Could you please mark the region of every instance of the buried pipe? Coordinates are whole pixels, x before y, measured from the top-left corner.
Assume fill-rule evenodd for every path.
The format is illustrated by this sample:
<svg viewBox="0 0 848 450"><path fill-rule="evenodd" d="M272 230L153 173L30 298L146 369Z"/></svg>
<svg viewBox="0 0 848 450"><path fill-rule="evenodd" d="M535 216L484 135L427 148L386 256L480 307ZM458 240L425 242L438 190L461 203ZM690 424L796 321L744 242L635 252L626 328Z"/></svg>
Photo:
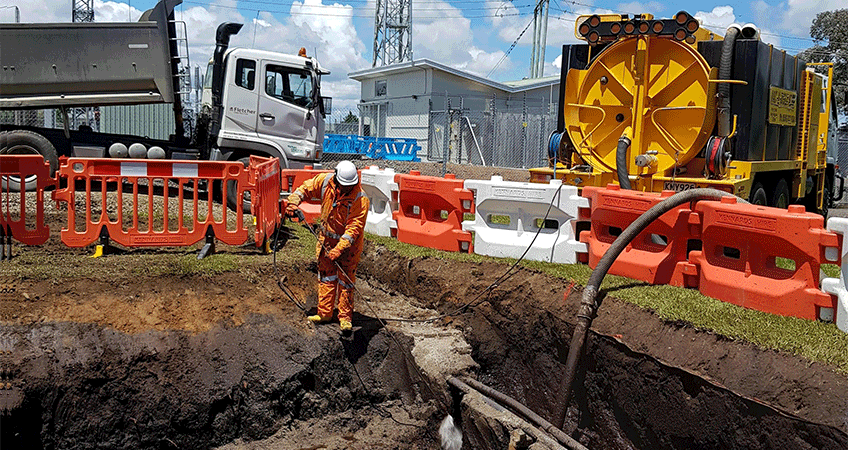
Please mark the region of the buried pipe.
<svg viewBox="0 0 848 450"><path fill-rule="evenodd" d="M449 384L466 393L473 389L485 396L508 407L514 412L518 414L535 426L551 435L561 444L571 450L589 450L570 436L550 423L516 400L503 393L483 384L476 380L465 377L461 380L451 376L447 381Z"/></svg>
<svg viewBox="0 0 848 450"><path fill-rule="evenodd" d="M649 209L627 227L611 245L592 272L582 294L581 303L578 310L577 319L567 357L565 371L557 403L561 405L555 420L559 429L564 428L566 415L573 391L572 387L584 348L587 333L600 305L600 301L595 301L603 279L614 262L628 244L649 225L665 213L680 205L701 200L718 200L723 197L734 195L719 190L706 188L697 188L678 193L667 198ZM743 199L739 202L747 203Z"/></svg>

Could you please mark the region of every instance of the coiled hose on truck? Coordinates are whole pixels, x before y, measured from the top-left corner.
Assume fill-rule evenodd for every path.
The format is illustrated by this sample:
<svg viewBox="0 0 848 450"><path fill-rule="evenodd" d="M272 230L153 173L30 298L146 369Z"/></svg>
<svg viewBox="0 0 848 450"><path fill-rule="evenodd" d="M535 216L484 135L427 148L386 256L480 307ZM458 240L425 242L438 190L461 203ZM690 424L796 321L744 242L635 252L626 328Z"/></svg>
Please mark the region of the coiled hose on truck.
<svg viewBox="0 0 848 450"><path fill-rule="evenodd" d="M574 381L584 348L587 333L600 306L600 301L596 302L596 298L601 284L605 276L616 259L632 240L636 238L649 225L665 213L683 204L703 200L718 200L726 196L734 196L729 193L709 188L697 188L678 193L662 201L651 208L634 221L620 234L600 260L591 274L586 286L583 291L576 323L567 357L565 372L557 402L560 406L557 415L555 425L562 429L565 423L566 412L572 396Z"/></svg>

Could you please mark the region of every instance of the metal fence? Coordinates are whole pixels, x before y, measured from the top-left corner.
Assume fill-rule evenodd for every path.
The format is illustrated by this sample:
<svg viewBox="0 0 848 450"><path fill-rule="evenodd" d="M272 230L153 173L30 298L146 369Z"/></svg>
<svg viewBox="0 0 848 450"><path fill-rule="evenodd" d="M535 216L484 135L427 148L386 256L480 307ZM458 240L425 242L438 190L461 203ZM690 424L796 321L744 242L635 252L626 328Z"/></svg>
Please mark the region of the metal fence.
<svg viewBox="0 0 848 450"><path fill-rule="evenodd" d="M359 105L358 133L367 136L417 139L422 151L418 155L423 161L442 163L488 166L507 168L527 168L547 165L546 148L548 136L556 127L556 106L550 99L517 95L508 97L463 95L457 96L446 93L434 97L428 101L421 99L405 99ZM328 121L327 130L338 130L337 134L349 134ZM324 159L332 159L331 154Z"/></svg>

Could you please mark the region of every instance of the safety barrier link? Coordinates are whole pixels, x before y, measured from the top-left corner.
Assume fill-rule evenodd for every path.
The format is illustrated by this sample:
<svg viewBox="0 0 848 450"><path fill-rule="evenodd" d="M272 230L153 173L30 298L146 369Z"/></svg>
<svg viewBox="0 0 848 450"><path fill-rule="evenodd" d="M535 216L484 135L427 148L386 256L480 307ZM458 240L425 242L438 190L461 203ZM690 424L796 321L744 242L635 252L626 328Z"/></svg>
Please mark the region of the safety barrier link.
<svg viewBox="0 0 848 450"><path fill-rule="evenodd" d="M370 207L367 217L365 228L366 232L386 237L391 236L391 230L398 227L392 212L396 210L396 203L392 202L392 193L398 191L398 186L395 182L395 173L393 169L389 168L381 170L376 166L371 166L367 169L361 170L361 188L370 199Z"/></svg>
<svg viewBox="0 0 848 450"><path fill-rule="evenodd" d="M841 268L839 278L826 278L822 280L822 290L830 294L835 297L836 307L834 320L838 329L844 332L848 333L848 283L846 283L846 275L848 275L848 246L845 241L848 230L848 218L837 217L828 219L827 224L828 230L839 235L841 244Z"/></svg>
<svg viewBox="0 0 848 450"><path fill-rule="evenodd" d="M270 252L270 244L275 232L281 225L283 219L280 206L281 181L279 159L275 158L265 158L250 156L250 176L256 180L251 180L252 184L256 186L255 193L251 198L251 211L254 216L256 228L254 242L266 253Z"/></svg>
<svg viewBox="0 0 848 450"><path fill-rule="evenodd" d="M410 171L409 174L395 174L395 181L398 185L398 191L393 192L393 199L398 205L398 210L393 212L393 217L397 224L392 233L399 241L419 246L448 251L469 253L473 251L471 233L461 229L465 213L474 214L474 200L472 192L465 189L463 180L457 180L453 174L446 174L444 178L421 176L419 171Z"/></svg>
<svg viewBox="0 0 848 450"><path fill-rule="evenodd" d="M329 173L333 170L325 170L313 169L313 166L308 165L301 169L285 169L281 170L281 189L285 198L293 192L305 181L321 173ZM321 199L317 197L313 198L304 198L299 206L308 222L313 223L320 217L321 207Z"/></svg>
<svg viewBox="0 0 848 450"><path fill-rule="evenodd" d="M526 252L525 259L570 264L578 263L579 254L587 252L587 245L578 241L576 234L578 210L589 207L589 200L578 195L578 189L573 186L563 186L561 180L551 180L548 185L533 183L505 182L501 176L494 176L489 180L465 180L464 187L475 195L475 220L463 221L462 229L474 233L474 252L483 255L501 257L519 258Z"/></svg>
<svg viewBox="0 0 848 450"><path fill-rule="evenodd" d="M689 259L699 278L699 290L705 295L748 308L776 314L814 320L833 321L837 300L819 289L821 263L841 264L839 235L824 229L823 216L806 212L803 205L790 205L788 210L736 203L736 197L726 197L719 201L699 201L695 208L701 219L701 237L703 249L690 252Z"/></svg>
<svg viewBox="0 0 848 450"><path fill-rule="evenodd" d="M40 245L48 241L50 230L44 219L44 192L49 187L55 186L56 180L50 176L50 170L49 165L41 155L0 155L0 246L2 250L0 260L12 259L12 239L27 245ZM25 180L35 178L36 182L35 192L27 193L25 187ZM35 211L30 211L27 204L27 199L34 198Z"/></svg>
<svg viewBox="0 0 848 450"><path fill-rule="evenodd" d="M697 287L697 277L692 268L685 265L691 240L698 240L700 231L699 224L687 205L682 205L661 216L642 231L626 248L611 266L609 274L624 276L652 284L668 284L687 287ZM591 222L591 230L581 232L580 241L588 244L588 262L590 267L594 268L621 232L646 211L675 192L666 190L660 194L620 189L619 185L610 184L606 188L584 187L582 195L589 200L591 207L590 213L581 217Z"/></svg>
<svg viewBox="0 0 848 450"><path fill-rule="evenodd" d="M93 159L71 158L59 166L59 177L67 181L67 185L53 192L54 200L67 204L67 224L61 231L61 241L71 247L85 247L100 239L102 251L108 249L110 240L127 247L168 246L188 246L205 239L207 244L198 257L202 257L214 250L215 238L231 246L246 243L249 231L244 222L243 202L238 202L236 211L229 211L225 205L214 203L212 197L201 192L200 185L212 186L216 181L222 185L224 199L229 189L237 189L237 198L242 199L247 193L256 198L255 186L251 184L249 170L240 163L209 161L195 162L125 159Z"/></svg>

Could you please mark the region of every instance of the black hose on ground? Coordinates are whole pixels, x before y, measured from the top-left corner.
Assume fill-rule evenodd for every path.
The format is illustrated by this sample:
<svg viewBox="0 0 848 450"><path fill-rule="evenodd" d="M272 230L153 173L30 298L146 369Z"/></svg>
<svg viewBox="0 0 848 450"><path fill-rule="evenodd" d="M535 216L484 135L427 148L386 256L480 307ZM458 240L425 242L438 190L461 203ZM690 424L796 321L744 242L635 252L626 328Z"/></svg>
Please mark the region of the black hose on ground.
<svg viewBox="0 0 848 450"><path fill-rule="evenodd" d="M570 436L559 429L519 402L503 393L483 384L476 380L465 377L461 380L451 376L447 381L451 385L464 392L469 392L472 388L487 397L507 407L527 420L535 426L543 430L551 435L560 443L571 450L589 450Z"/></svg>
<svg viewBox="0 0 848 450"><path fill-rule="evenodd" d="M588 331L600 305L600 301L595 302L601 284L608 271L616 259L632 240L636 238L646 227L665 213L683 204L703 200L718 200L723 197L734 195L719 190L706 188L699 188L681 192L669 197L652 207L633 222L620 234L600 260L591 274L586 286L583 291L576 323L567 357L564 377L557 402L560 406L555 422L561 430L564 426L567 409L572 397L573 386ZM739 202L748 203L739 198Z"/></svg>
<svg viewBox="0 0 848 450"><path fill-rule="evenodd" d="M619 138L616 154L616 167L619 184L621 188L629 190L632 189L629 177L627 159L627 151L631 144L631 141L626 132Z"/></svg>
<svg viewBox="0 0 848 450"><path fill-rule="evenodd" d="M730 109L731 105L730 92L731 87L729 83L719 83L717 88L718 96L718 105L717 109L718 117L718 136L727 137L731 134L731 118ZM722 45L719 72L719 80L729 80L732 75L732 65L734 54L735 42L740 32L739 27L733 25L728 28Z"/></svg>

